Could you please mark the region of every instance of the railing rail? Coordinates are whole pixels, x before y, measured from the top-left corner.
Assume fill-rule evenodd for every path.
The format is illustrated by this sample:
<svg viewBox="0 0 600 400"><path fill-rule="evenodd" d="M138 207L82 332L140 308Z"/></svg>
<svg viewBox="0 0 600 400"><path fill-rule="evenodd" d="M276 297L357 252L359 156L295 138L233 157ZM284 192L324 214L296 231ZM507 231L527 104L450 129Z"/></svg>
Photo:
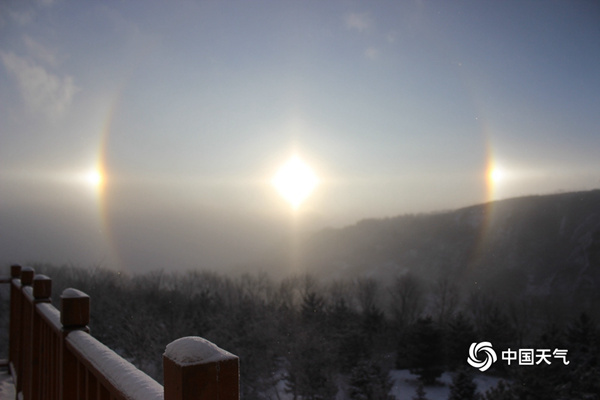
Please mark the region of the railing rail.
<svg viewBox="0 0 600 400"><path fill-rule="evenodd" d="M239 400L239 358L196 336L181 338L168 345L163 355L164 377L164 387L90 335L88 326L90 317L90 297L77 289L66 289L61 295L60 312L51 303L52 280L44 275L35 275L35 270L13 265L10 278L1 278L0 283L10 283L9 364L18 398L26 400L82 400Z"/></svg>

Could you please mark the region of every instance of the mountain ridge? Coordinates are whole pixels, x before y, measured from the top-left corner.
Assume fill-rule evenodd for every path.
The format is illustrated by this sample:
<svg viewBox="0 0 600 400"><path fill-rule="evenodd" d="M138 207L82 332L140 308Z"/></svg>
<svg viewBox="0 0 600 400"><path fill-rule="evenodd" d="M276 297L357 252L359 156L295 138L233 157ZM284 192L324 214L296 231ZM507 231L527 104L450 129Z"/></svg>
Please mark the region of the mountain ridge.
<svg viewBox="0 0 600 400"><path fill-rule="evenodd" d="M300 240L298 250L302 257L298 270L307 272L326 280L346 278L371 278L387 282L410 272L429 283L442 279L449 279L464 291L480 290L494 292L500 298L517 298L525 296L568 296L571 301L597 301L600 284L600 189L587 191L525 196L490 202L447 211L424 214L410 214L387 218L362 220L348 227L322 230Z"/></svg>

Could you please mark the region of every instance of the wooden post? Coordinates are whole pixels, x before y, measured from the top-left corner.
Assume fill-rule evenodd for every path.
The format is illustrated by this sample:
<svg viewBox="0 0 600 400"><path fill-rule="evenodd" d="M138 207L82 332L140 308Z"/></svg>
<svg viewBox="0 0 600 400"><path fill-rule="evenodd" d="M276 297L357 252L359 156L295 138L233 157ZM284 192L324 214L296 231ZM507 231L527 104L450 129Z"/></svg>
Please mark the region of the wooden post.
<svg viewBox="0 0 600 400"><path fill-rule="evenodd" d="M50 302L51 293L52 285L52 281L49 277L40 274L35 276L33 283L33 291L34 297L38 303L41 302Z"/></svg>
<svg viewBox="0 0 600 400"><path fill-rule="evenodd" d="M30 286L32 285L35 273L34 269L30 267L24 267L22 268L21 269L21 282L23 286Z"/></svg>
<svg viewBox="0 0 600 400"><path fill-rule="evenodd" d="M11 272L10 306L9 349L9 364L12 376L15 377L18 365L20 330L20 323L21 319L20 310L20 305L21 295L20 290L21 284L20 280L21 272L21 265L11 265Z"/></svg>
<svg viewBox="0 0 600 400"><path fill-rule="evenodd" d="M239 357L221 349L212 343L200 337L185 337L174 341L168 345L163 355L164 377L164 400L239 400Z"/></svg>
<svg viewBox="0 0 600 400"><path fill-rule="evenodd" d="M90 317L90 299L88 295L76 289L69 288L64 290L61 296L61 312L60 317L63 331L61 347L61 359L60 386L60 398L64 400L78 400L78 384L81 378L78 376L77 359L66 347L66 338L69 333L75 330L82 330L89 332L88 326Z"/></svg>
<svg viewBox="0 0 600 400"><path fill-rule="evenodd" d="M19 279L21 274L21 269L23 268L19 265L12 265L11 268L11 278L14 279Z"/></svg>
<svg viewBox="0 0 600 400"><path fill-rule="evenodd" d="M33 287L34 307L32 328L33 328L31 347L32 348L31 365L31 398L35 400L41 399L43 391L47 387L43 383L44 378L50 371L42 371L43 362L42 361L44 357L49 357L51 350L44 341L42 332L43 328L43 321L37 310L37 304L42 303L50 303L52 283L51 279L44 275L36 275L33 281Z"/></svg>
<svg viewBox="0 0 600 400"><path fill-rule="evenodd" d="M31 343L33 304L29 301L25 292L27 289L31 290L30 286L32 285L35 273L34 269L30 267L23 267L21 271L20 315L21 322L20 323L19 346L19 361L17 369L16 390L17 394L23 392L24 397L28 400L29 394L31 373Z"/></svg>

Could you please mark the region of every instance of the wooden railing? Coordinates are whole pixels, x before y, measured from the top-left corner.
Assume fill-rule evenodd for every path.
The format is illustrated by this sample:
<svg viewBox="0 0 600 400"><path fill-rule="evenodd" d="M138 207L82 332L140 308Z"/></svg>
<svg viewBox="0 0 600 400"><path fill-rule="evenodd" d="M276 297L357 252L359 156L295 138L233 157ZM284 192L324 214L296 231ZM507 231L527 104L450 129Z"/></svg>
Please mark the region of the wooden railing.
<svg viewBox="0 0 600 400"><path fill-rule="evenodd" d="M17 397L26 400L195 400L239 400L239 358L200 337L187 337L176 340L168 345L163 355L164 377L164 387L90 335L88 326L90 317L90 297L77 289L65 289L60 298L60 313L51 303L52 279L43 275L35 275L34 269L11 266L11 276L0 281L10 285L9 368L14 381Z"/></svg>

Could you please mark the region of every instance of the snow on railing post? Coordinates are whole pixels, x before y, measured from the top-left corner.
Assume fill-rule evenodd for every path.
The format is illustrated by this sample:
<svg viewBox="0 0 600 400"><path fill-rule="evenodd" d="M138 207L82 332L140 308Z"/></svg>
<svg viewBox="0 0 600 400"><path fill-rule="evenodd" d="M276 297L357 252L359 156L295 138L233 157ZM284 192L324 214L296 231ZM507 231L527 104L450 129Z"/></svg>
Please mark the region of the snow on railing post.
<svg viewBox="0 0 600 400"><path fill-rule="evenodd" d="M164 378L164 400L239 400L239 357L221 349L212 343L200 337L185 337L176 340L168 345L163 356Z"/></svg>
<svg viewBox="0 0 600 400"><path fill-rule="evenodd" d="M42 369L42 357L48 357L52 350L48 348L44 348L42 330L42 326L43 322L41 317L37 311L37 304L42 303L51 303L51 298L52 279L44 275L36 275L33 281L34 313L33 311L31 353L31 399L40 399L40 392L42 385L42 379L44 372Z"/></svg>
<svg viewBox="0 0 600 400"><path fill-rule="evenodd" d="M29 398L29 393L31 373L31 366L29 361L31 358L31 340L32 326L33 304L27 300L25 292L27 289L31 290L30 286L32 285L35 273L34 269L30 267L23 267L21 270L21 283L20 308L21 318L19 340L19 362L17 370L16 390L17 394L23 391L25 398Z"/></svg>
<svg viewBox="0 0 600 400"><path fill-rule="evenodd" d="M61 307L60 319L63 333L61 347L62 363L60 383L60 398L64 400L75 400L79 398L77 393L78 383L77 358L67 349L66 342L66 338L69 333L76 330L82 330L89 333L88 327L90 316L90 299L88 295L76 289L69 288L64 290L60 297Z"/></svg>
<svg viewBox="0 0 600 400"><path fill-rule="evenodd" d="M20 280L21 272L21 265L11 265L11 272L10 297L10 316L9 339L9 364L11 371L11 375L15 377L18 366L19 347L21 312L20 306L21 294L20 290L21 284Z"/></svg>

